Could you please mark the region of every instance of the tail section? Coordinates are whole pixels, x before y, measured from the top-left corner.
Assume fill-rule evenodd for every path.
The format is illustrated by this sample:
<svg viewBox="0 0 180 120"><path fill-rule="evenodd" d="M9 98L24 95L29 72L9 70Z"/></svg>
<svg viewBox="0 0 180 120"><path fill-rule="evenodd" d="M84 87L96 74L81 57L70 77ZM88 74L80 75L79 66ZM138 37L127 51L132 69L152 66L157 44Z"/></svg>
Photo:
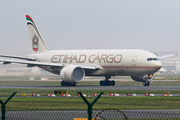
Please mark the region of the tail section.
<svg viewBox="0 0 180 120"><path fill-rule="evenodd" d="M39 32L33 20L30 16L31 15L26 15L26 19L29 32L31 45L32 51L33 54L41 52L49 51L48 50L45 44L42 39L42 37L41 37Z"/></svg>

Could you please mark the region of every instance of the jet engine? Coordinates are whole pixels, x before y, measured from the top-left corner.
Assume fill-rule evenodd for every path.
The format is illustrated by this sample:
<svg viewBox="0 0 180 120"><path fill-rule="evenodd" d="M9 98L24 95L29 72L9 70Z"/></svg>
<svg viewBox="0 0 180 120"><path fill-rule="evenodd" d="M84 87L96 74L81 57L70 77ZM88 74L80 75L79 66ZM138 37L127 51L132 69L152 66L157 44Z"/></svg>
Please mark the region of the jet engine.
<svg viewBox="0 0 180 120"><path fill-rule="evenodd" d="M151 81L153 79L154 75L152 74L146 74L142 76L131 76L132 79L139 82L143 82L144 87L145 86L149 86L149 81Z"/></svg>
<svg viewBox="0 0 180 120"><path fill-rule="evenodd" d="M65 67L61 70L60 75L61 78L64 82L69 83L77 83L81 82L84 78L85 74L84 69L80 67L72 65L70 65Z"/></svg>

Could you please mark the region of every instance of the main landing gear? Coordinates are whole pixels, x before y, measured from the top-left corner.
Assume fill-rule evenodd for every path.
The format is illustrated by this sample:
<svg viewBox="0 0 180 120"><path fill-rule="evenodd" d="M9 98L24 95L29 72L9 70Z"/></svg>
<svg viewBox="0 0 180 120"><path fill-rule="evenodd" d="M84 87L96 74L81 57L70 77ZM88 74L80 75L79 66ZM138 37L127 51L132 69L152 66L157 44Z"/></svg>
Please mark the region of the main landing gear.
<svg viewBox="0 0 180 120"><path fill-rule="evenodd" d="M143 86L149 86L150 85L149 81L145 81L144 83L143 81Z"/></svg>
<svg viewBox="0 0 180 120"><path fill-rule="evenodd" d="M62 81L61 84L61 86L76 86L76 83L69 83Z"/></svg>
<svg viewBox="0 0 180 120"><path fill-rule="evenodd" d="M103 82L101 79L100 84L100 86L114 86L115 85L115 81L114 80L110 81L109 82L110 77L106 77L106 78Z"/></svg>

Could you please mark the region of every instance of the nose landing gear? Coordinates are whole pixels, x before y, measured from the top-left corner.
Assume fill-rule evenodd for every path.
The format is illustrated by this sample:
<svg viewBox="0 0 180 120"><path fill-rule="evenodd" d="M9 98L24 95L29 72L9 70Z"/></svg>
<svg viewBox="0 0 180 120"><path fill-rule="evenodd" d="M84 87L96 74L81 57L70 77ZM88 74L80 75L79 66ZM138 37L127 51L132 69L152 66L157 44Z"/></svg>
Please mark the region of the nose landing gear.
<svg viewBox="0 0 180 120"><path fill-rule="evenodd" d="M149 81L145 81L144 83L143 81L143 86L149 86L150 85Z"/></svg>
<svg viewBox="0 0 180 120"><path fill-rule="evenodd" d="M143 81L143 86L149 86L150 85L149 81L153 78L153 75L152 74L148 74L147 77L146 76L144 83Z"/></svg>
<svg viewBox="0 0 180 120"><path fill-rule="evenodd" d="M115 81L113 79L112 81L108 80L112 77L107 76L109 77L105 77L107 78L103 81L102 79L100 82L100 86L114 86L115 85Z"/></svg>

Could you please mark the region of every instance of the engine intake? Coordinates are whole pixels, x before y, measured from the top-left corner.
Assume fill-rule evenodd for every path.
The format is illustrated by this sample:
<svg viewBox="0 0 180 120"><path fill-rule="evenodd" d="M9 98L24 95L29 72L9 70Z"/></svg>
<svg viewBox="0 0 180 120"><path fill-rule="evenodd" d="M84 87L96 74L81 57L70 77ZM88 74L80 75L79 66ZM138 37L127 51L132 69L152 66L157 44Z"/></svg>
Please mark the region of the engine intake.
<svg viewBox="0 0 180 120"><path fill-rule="evenodd" d="M66 82L69 83L76 83L80 82L84 79L85 73L83 68L77 66L71 65L65 67L61 70L60 75L61 79Z"/></svg>

